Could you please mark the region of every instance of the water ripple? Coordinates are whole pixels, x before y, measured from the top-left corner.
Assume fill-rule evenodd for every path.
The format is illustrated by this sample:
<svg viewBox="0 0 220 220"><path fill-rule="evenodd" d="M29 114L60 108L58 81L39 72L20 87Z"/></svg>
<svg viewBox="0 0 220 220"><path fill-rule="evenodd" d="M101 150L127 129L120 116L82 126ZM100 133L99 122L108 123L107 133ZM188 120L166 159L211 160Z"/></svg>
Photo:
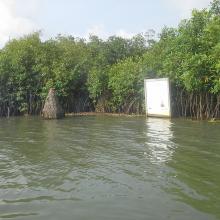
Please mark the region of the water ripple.
<svg viewBox="0 0 220 220"><path fill-rule="evenodd" d="M219 209L220 205L220 165L219 161L220 153L219 144L220 140L219 135L220 128L219 124L195 123L178 120L134 118L94 117L77 117L56 121L44 121L37 117L25 118L0 119L0 218L21 219L29 219L33 220L44 219L112 219L141 220L149 216L153 219L177 219L220 219Z"/></svg>

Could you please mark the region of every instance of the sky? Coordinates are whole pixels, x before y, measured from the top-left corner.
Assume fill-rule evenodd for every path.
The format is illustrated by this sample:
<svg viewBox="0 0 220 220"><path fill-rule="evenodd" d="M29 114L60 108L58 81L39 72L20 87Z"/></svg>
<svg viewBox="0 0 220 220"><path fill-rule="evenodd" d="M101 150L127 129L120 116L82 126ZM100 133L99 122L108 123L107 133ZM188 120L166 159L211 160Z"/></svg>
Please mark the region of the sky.
<svg viewBox="0 0 220 220"><path fill-rule="evenodd" d="M193 8L201 9L209 6L211 0L0 0L0 44L1 48L9 39L20 37L31 32L41 30L43 39L54 37L58 34L71 35L84 38L88 38L90 34L95 34L104 39L112 35L116 35L128 38L133 36L139 33L143 33L153 28L158 34L164 26L172 27L176 27L181 20L189 17Z"/></svg>

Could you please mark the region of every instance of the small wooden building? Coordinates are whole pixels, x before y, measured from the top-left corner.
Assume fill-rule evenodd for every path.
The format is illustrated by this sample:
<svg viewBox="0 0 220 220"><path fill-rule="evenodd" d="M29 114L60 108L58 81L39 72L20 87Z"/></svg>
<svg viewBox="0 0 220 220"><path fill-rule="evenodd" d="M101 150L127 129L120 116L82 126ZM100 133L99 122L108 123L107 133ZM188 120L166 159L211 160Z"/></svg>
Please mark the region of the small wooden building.
<svg viewBox="0 0 220 220"><path fill-rule="evenodd" d="M171 105L171 94L170 83L168 78L161 78L157 79L146 79L144 83L145 85L145 102L146 112L147 116L164 117L170 117L172 116Z"/></svg>

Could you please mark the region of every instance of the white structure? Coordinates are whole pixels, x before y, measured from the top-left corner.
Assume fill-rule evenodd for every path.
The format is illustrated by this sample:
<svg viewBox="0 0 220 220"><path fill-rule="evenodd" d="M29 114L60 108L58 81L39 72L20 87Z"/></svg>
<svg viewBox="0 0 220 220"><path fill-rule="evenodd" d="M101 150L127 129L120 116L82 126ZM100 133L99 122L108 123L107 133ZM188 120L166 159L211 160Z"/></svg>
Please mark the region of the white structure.
<svg viewBox="0 0 220 220"><path fill-rule="evenodd" d="M145 94L146 112L147 116L169 117L171 117L170 95L170 86L169 79L167 78L161 78L159 79L146 79L144 83L145 85Z"/></svg>

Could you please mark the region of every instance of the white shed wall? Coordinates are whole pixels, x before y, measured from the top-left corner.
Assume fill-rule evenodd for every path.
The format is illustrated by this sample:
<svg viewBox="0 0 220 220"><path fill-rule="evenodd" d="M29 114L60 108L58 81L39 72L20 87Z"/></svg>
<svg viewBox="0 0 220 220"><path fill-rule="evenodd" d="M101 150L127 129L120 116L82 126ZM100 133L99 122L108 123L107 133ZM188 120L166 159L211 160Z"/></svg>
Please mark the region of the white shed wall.
<svg viewBox="0 0 220 220"><path fill-rule="evenodd" d="M171 117L170 96L170 86L169 79L167 78L162 78L160 79L146 79L145 82L145 94L146 108L146 112L148 116L154 116Z"/></svg>

